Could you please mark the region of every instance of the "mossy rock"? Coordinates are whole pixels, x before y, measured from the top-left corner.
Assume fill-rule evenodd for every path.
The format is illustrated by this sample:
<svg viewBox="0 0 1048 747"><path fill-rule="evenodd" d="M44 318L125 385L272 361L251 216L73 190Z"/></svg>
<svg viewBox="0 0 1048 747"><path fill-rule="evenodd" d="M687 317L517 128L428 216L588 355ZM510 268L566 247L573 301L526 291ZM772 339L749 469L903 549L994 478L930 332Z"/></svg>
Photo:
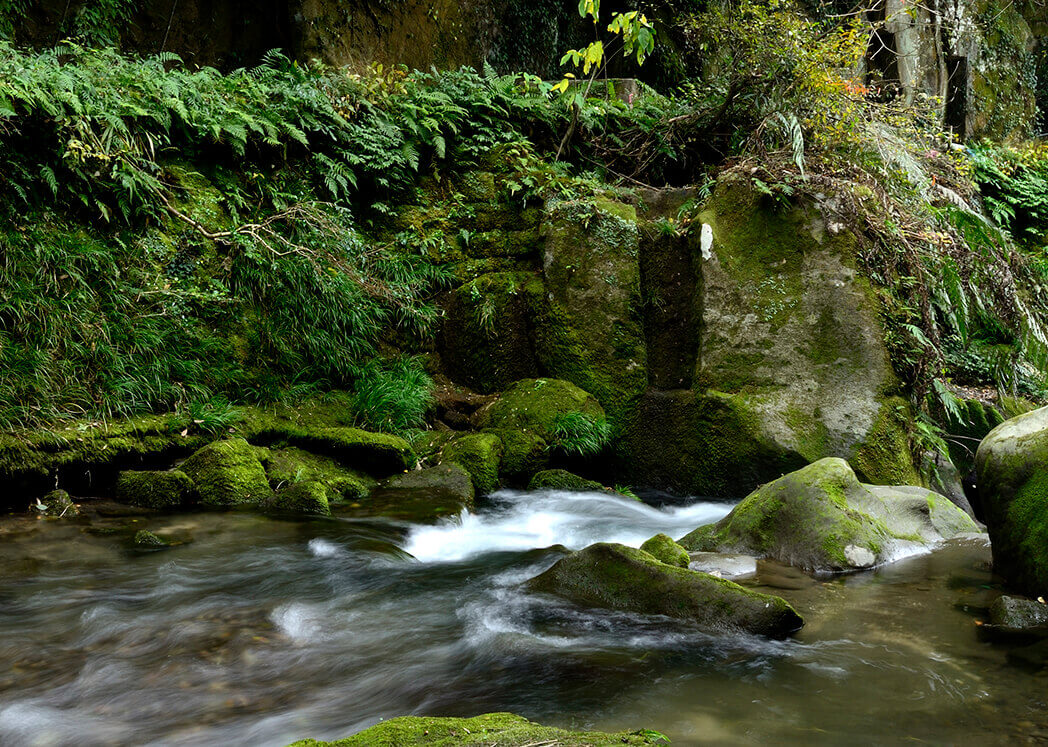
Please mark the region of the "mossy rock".
<svg viewBox="0 0 1048 747"><path fill-rule="evenodd" d="M504 389L516 380L535 375L539 371L532 348L525 286L537 276L527 273L506 272L486 274L461 286L450 294L445 305L445 317L440 338L441 356L450 378L479 392L488 393Z"/></svg>
<svg viewBox="0 0 1048 747"><path fill-rule="evenodd" d="M989 609L989 619L991 624L1012 630L1018 631L1034 628L1046 629L1048 625L1048 606L1035 600L1007 595L1003 595L994 600Z"/></svg>
<svg viewBox="0 0 1048 747"><path fill-rule="evenodd" d="M528 485L528 490L556 490L578 492L605 492L605 487L597 481L589 480L563 469L552 469L542 471L534 475Z"/></svg>
<svg viewBox="0 0 1048 747"><path fill-rule="evenodd" d="M132 539L133 546L138 549L151 550L163 549L169 546L169 543L157 535L147 530L140 530L135 533Z"/></svg>
<svg viewBox="0 0 1048 747"><path fill-rule="evenodd" d="M257 503L270 495L271 491L260 457L261 451L240 437L211 443L196 452L179 467L196 485L202 505L213 507L229 507L244 504Z"/></svg>
<svg viewBox="0 0 1048 747"><path fill-rule="evenodd" d="M264 443L275 443L297 447L314 453L332 457L342 465L380 477L413 468L416 458L410 446L403 438L390 434L371 432L351 427L328 427L312 428L296 423L265 423L255 430L252 440Z"/></svg>
<svg viewBox="0 0 1048 747"><path fill-rule="evenodd" d="M482 496L495 491L499 484L499 473L503 451L502 441L497 435L490 433L476 433L457 437L442 450L442 462L456 463L465 469L470 476L476 492Z"/></svg>
<svg viewBox="0 0 1048 747"><path fill-rule="evenodd" d="M39 502L44 506L43 514L50 517L60 518L71 517L79 515L79 510L67 491L60 489L56 489L51 491L42 497Z"/></svg>
<svg viewBox="0 0 1048 747"><path fill-rule="evenodd" d="M261 506L263 510L273 513L279 513L326 516L330 514L329 500L330 490L327 485L319 481L307 479L287 485L274 493L262 501Z"/></svg>
<svg viewBox="0 0 1048 747"><path fill-rule="evenodd" d="M469 718L401 717L387 720L348 738L332 742L322 742L310 739L294 743L291 747L489 747L493 745L500 747L606 747L625 745L649 745L668 744L668 740L656 732L647 730L615 733L569 731L564 729L542 726L510 713L493 713Z"/></svg>
<svg viewBox="0 0 1048 747"><path fill-rule="evenodd" d="M552 440L558 419L567 413L580 413L592 420L605 418L604 410L595 397L570 382L558 379L540 378L519 380L505 391L485 412L483 422L486 427L495 430L515 430L536 435L548 442Z"/></svg>
<svg viewBox="0 0 1048 747"><path fill-rule="evenodd" d="M1048 595L1048 406L1006 421L994 429L981 443L976 455L979 500L991 542L995 572L1004 578L1009 586L1032 597Z"/></svg>
<svg viewBox="0 0 1048 747"><path fill-rule="evenodd" d="M388 478L371 495L364 509L367 513L416 521L430 521L447 516L454 516L474 508L475 491L471 475L457 463L443 463L435 467L411 471Z"/></svg>
<svg viewBox="0 0 1048 747"><path fill-rule="evenodd" d="M24 508L21 496L45 493L54 486L56 479L71 491L106 491L114 487L119 472L140 464L164 464L185 456L205 445L213 437L192 433L182 436L180 428L173 428L171 418L164 416L140 416L135 418L108 421L104 423L86 422L63 427L16 433L0 434L0 510Z"/></svg>
<svg viewBox="0 0 1048 747"><path fill-rule="evenodd" d="M784 637L799 629L804 623L793 608L783 599L750 590L731 582L684 568L665 564L645 551L611 543L597 543L559 560L548 570L526 583L530 591L555 595L584 606L680 618L712 632L742 631L775 637Z"/></svg>
<svg viewBox="0 0 1048 747"><path fill-rule="evenodd" d="M503 445L503 453L499 474L501 484L515 486L526 485L532 476L548 467L551 455L548 442L536 432L508 429L490 431L499 437Z"/></svg>
<svg viewBox="0 0 1048 747"><path fill-rule="evenodd" d="M562 201L550 207L544 221L543 283L532 283L526 287L535 339L535 350L541 369L556 378L565 379L596 396L614 424L648 385L647 359L639 258L640 237L635 206L611 200Z"/></svg>
<svg viewBox="0 0 1048 747"><path fill-rule="evenodd" d="M689 568L690 558L688 551L677 543L670 537L663 532L652 537L643 543L640 548L665 564L685 568Z"/></svg>
<svg viewBox="0 0 1048 747"><path fill-rule="evenodd" d="M272 451L266 469L268 478L272 487L278 491L284 486L300 482L317 482L326 486L328 490L327 501L363 501L377 482L364 474L345 468L334 458L317 455L298 448L289 447Z"/></svg>
<svg viewBox="0 0 1048 747"><path fill-rule="evenodd" d="M766 557L815 573L853 571L890 561L896 548L930 545L964 532L979 531L972 519L944 497L922 488L873 486L861 484L847 462L838 458L825 458L758 488L718 523L701 527L678 541L688 551L735 553Z"/></svg>
<svg viewBox="0 0 1048 747"><path fill-rule="evenodd" d="M161 509L180 508L193 503L198 497L195 484L181 469L167 471L125 471L120 473L116 487L116 498L120 502L139 507Z"/></svg>
<svg viewBox="0 0 1048 747"><path fill-rule="evenodd" d="M907 485L920 483L920 477L913 462L911 444L911 426L913 418L909 403L899 397L892 397L883 401L877 417L854 449L848 460L860 478L867 482L882 485Z"/></svg>

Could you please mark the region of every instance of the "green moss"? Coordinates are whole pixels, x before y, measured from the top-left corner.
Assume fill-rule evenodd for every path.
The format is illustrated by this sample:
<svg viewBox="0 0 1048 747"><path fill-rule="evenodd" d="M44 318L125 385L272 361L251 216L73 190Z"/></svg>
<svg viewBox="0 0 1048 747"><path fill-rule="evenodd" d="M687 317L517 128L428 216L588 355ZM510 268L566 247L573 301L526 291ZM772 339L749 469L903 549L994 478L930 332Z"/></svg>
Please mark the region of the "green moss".
<svg viewBox="0 0 1048 747"><path fill-rule="evenodd" d="M517 430L534 434L548 441L553 437L558 418L568 413L580 413L595 421L604 418L603 408L592 395L569 382L556 379L526 379L518 382L504 392L486 413L485 426L499 430Z"/></svg>
<svg viewBox="0 0 1048 747"><path fill-rule="evenodd" d="M687 550L678 544L670 537L663 532L650 538L641 545L640 550L648 553L658 560L668 565L684 568L688 568L690 561L690 556Z"/></svg>
<svg viewBox="0 0 1048 747"><path fill-rule="evenodd" d="M195 484L199 493L201 504L214 507L228 507L248 503L256 503L270 495L271 491L260 458L260 451L241 437L210 443L195 453L181 465L181 469Z"/></svg>
<svg viewBox="0 0 1048 747"><path fill-rule="evenodd" d="M862 443L857 446L849 460L861 478L869 483L884 485L915 485L921 481L913 460L910 435L911 416L908 402L895 396L884 401L875 422Z"/></svg>
<svg viewBox="0 0 1048 747"><path fill-rule="evenodd" d="M349 427L327 427L313 428L296 423L263 418L256 422L252 440L256 442L295 446L315 453L329 456L348 467L361 470L371 475L382 476L409 469L414 466L416 458L408 443L403 438L385 433L375 433Z"/></svg>
<svg viewBox="0 0 1048 747"><path fill-rule="evenodd" d="M528 582L529 590L557 595L586 606L682 618L710 630L740 629L747 632L782 637L800 628L803 622L790 605L780 598L758 593L718 578L661 562L647 552L617 544L599 543L561 559L550 569Z"/></svg>
<svg viewBox="0 0 1048 747"><path fill-rule="evenodd" d="M318 455L292 447L273 450L266 468L268 478L273 488L278 490L287 485L308 481L318 482L326 486L329 492L326 498L330 501L358 501L364 499L375 485L375 481L365 474L345 468L333 458Z"/></svg>
<svg viewBox="0 0 1048 747"><path fill-rule="evenodd" d="M160 509L186 506L196 500L197 492L193 482L182 470L168 471L125 471L120 473L116 486L116 496L118 501L136 506Z"/></svg>
<svg viewBox="0 0 1048 747"><path fill-rule="evenodd" d="M475 489L481 496L495 491L499 484L499 473L503 450L502 441L498 436L490 433L477 433L458 437L443 449L442 461L458 463L470 474Z"/></svg>
<svg viewBox="0 0 1048 747"><path fill-rule="evenodd" d="M526 485L531 477L548 466L550 459L549 445L545 439L536 432L510 429L499 429L490 431L499 437L503 445L503 454L500 467L500 480L507 485Z"/></svg>
<svg viewBox="0 0 1048 747"><path fill-rule="evenodd" d="M133 537L132 542L135 547L141 549L160 549L168 546L167 542L155 534L146 530L139 530Z"/></svg>
<svg viewBox="0 0 1048 747"><path fill-rule="evenodd" d="M516 380L535 375L537 366L531 344L530 325L524 287L536 278L533 273L488 273L461 286L452 293L447 303L442 338L442 358L448 374L452 379L478 391L487 393L504 389Z"/></svg>
<svg viewBox="0 0 1048 747"><path fill-rule="evenodd" d="M330 493L329 487L321 482L313 480L304 480L290 484L274 493L263 501L262 506L265 511L276 513L287 513L313 515L328 515L330 511L328 497Z"/></svg>
<svg viewBox="0 0 1048 747"><path fill-rule="evenodd" d="M401 717L382 722L349 738L328 743L311 740L296 742L291 747L420 747L489 747L537 747L541 745L564 747L610 747L614 745L634 745L667 744L666 740L656 733L651 731L615 733L577 732L538 725L523 718L509 713L492 713L470 718Z"/></svg>
<svg viewBox="0 0 1048 747"><path fill-rule="evenodd" d="M596 481L588 480L563 469L553 469L539 472L533 476L528 485L528 490L556 490L582 492L606 492L605 486Z"/></svg>

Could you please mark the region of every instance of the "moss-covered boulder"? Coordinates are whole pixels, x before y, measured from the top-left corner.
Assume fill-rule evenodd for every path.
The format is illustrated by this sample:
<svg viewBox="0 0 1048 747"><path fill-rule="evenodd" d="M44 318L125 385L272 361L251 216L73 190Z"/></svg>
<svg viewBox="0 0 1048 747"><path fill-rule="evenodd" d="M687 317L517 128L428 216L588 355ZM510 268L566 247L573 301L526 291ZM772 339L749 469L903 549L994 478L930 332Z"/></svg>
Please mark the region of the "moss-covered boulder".
<svg viewBox="0 0 1048 747"><path fill-rule="evenodd" d="M718 523L701 527L678 541L688 551L738 553L766 557L813 572L837 572L857 570L890 561L900 549L928 545L978 528L971 518L944 497L922 488L862 485L846 461L838 458L825 458L758 488Z"/></svg>
<svg viewBox="0 0 1048 747"><path fill-rule="evenodd" d="M179 467L196 485L202 505L214 507L228 507L244 504L256 503L268 497L271 491L261 460L263 450L252 446L243 438L234 438L211 443L196 452Z"/></svg>
<svg viewBox="0 0 1048 747"><path fill-rule="evenodd" d="M584 606L680 618L711 631L741 631L782 638L803 626L803 620L787 602L777 597L759 593L710 575L663 563L645 551L613 543L598 543L564 557L543 573L526 583L530 591L555 595Z"/></svg>
<svg viewBox="0 0 1048 747"><path fill-rule="evenodd" d="M570 382L558 379L541 378L520 380L505 391L483 414L482 422L486 427L496 430L515 430L536 435L548 442L553 442L559 424L566 415L577 413L593 421L603 420L605 416L604 409L594 396Z"/></svg>
<svg viewBox="0 0 1048 747"><path fill-rule="evenodd" d="M669 744L660 733L649 730L613 733L572 731L539 725L519 716L508 713L492 713L470 718L402 717L387 720L348 738L331 742L322 742L310 739L297 742L289 747L493 747L594 747L608 747L624 745L652 745Z"/></svg>
<svg viewBox="0 0 1048 747"><path fill-rule="evenodd" d="M647 386L648 380L639 259L640 236L636 207L625 203L604 199L560 202L550 207L544 222L543 283L527 287L534 328L535 352L542 370L552 376L569 381L595 395L614 421Z"/></svg>
<svg viewBox="0 0 1048 747"><path fill-rule="evenodd" d="M640 548L665 564L685 568L689 568L690 556L687 550L663 532L652 537L643 543Z"/></svg>
<svg viewBox="0 0 1048 747"><path fill-rule="evenodd" d="M499 472L503 449L502 441L498 436L490 433L475 433L457 437L442 450L442 461L456 463L465 469L470 476L476 492L483 496L497 489L499 484Z"/></svg>
<svg viewBox="0 0 1048 747"><path fill-rule="evenodd" d="M267 512L308 515L330 515L330 510L328 497L331 493L329 487L321 482L308 479L286 485L270 495L261 502L261 508Z"/></svg>
<svg viewBox="0 0 1048 747"><path fill-rule="evenodd" d="M527 298L524 291L528 283L538 279L531 273L501 272L486 274L461 286L451 293L445 305L445 318L440 339L442 360L448 374L453 380L480 392L488 393L506 388L514 381L536 375L538 371L532 346Z"/></svg>
<svg viewBox="0 0 1048 747"><path fill-rule="evenodd" d="M1011 587L1031 596L1048 595L1048 406L1006 421L994 429L981 443L976 455L979 499L984 520L990 536L995 572L1004 578Z"/></svg>
<svg viewBox="0 0 1048 747"><path fill-rule="evenodd" d="M363 473L349 469L333 458L314 454L298 448L289 447L282 449L272 450L266 468L267 475L272 487L278 491L284 487L295 483L312 481L323 484L328 490L327 500L331 502L344 501L359 501L365 498L376 483L374 479Z"/></svg>
<svg viewBox="0 0 1048 747"><path fill-rule="evenodd" d="M528 490L556 490L576 492L604 492L605 488L601 483L583 478L569 471L561 469L542 470L534 475L528 485Z"/></svg>
<svg viewBox="0 0 1048 747"><path fill-rule="evenodd" d="M196 487L192 480L181 470L167 471L125 471L120 473L116 487L116 497L118 501L131 505L148 508L162 509L179 508L193 503L197 498Z"/></svg>
<svg viewBox="0 0 1048 747"><path fill-rule="evenodd" d="M418 521L430 521L441 517L457 515L464 510L473 510L475 494L474 484L470 474L458 463L443 463L435 467L411 471L387 478L369 497L364 509L369 513Z"/></svg>
<svg viewBox="0 0 1048 747"><path fill-rule="evenodd" d="M67 491L60 489L56 489L51 491L39 499L39 505L43 507L41 511L44 515L57 518L78 516L79 510Z"/></svg>

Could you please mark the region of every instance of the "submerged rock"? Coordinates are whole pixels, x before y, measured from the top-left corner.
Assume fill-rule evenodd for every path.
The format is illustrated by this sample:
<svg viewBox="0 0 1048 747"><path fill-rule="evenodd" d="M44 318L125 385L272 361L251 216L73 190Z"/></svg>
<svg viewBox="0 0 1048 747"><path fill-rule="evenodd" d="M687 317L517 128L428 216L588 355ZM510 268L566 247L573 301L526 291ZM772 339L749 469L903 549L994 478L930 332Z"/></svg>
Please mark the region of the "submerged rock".
<svg viewBox="0 0 1048 747"><path fill-rule="evenodd" d="M976 455L976 464L981 512L990 536L995 572L1004 578L1010 586L1032 596L1048 593L1048 406L1006 421L997 427L981 442Z"/></svg>
<svg viewBox="0 0 1048 747"><path fill-rule="evenodd" d="M688 568L691 560L688 551L677 543L670 537L663 532L652 537L643 543L640 548L665 564L684 568Z"/></svg>
<svg viewBox="0 0 1048 747"><path fill-rule="evenodd" d="M989 611L990 624L1010 629L1017 630L1048 626L1048 606L1040 602L1016 596L1002 595L991 604Z"/></svg>
<svg viewBox="0 0 1048 747"><path fill-rule="evenodd" d="M477 433L457 437L442 450L442 461L459 464L469 474L476 492L482 495L493 492L499 486L499 472L503 449L502 441L498 436L488 433Z"/></svg>
<svg viewBox="0 0 1048 747"><path fill-rule="evenodd" d="M120 473L116 487L116 498L120 502L139 507L160 509L181 507L192 503L197 497L196 487L191 479L181 470L168 471L125 471Z"/></svg>
<svg viewBox="0 0 1048 747"><path fill-rule="evenodd" d="M552 594L585 606L673 617L689 621L711 631L737 630L776 637L784 637L801 628L803 621L793 608L783 599L749 590L731 582L684 568L665 564L647 552L613 543L597 543L563 558L546 571L527 582L530 591Z"/></svg>
<svg viewBox="0 0 1048 747"><path fill-rule="evenodd" d="M271 492L260 457L260 450L241 438L233 438L209 444L196 452L181 465L181 470L196 484L201 504L214 507L227 507L242 504L256 503L269 496Z"/></svg>
<svg viewBox="0 0 1048 747"><path fill-rule="evenodd" d="M167 542L156 534L146 530L139 530L134 536L132 540L134 547L141 549L160 549L168 546Z"/></svg>
<svg viewBox="0 0 1048 747"><path fill-rule="evenodd" d="M44 507L41 511L44 515L58 518L76 516L79 514L79 510L66 490L57 489L48 493L39 500L39 505Z"/></svg>
<svg viewBox="0 0 1048 747"><path fill-rule="evenodd" d="M331 491L326 484L313 480L305 480L288 485L262 500L261 506L266 512L316 515L329 515L330 511L328 497Z"/></svg>
<svg viewBox="0 0 1048 747"><path fill-rule="evenodd" d="M528 485L528 490L557 490L579 492L605 492L605 487L599 482L586 479L566 470L560 469L553 469L539 472L534 475Z"/></svg>
<svg viewBox="0 0 1048 747"><path fill-rule="evenodd" d="M387 516L426 521L445 516L454 515L473 508L475 492L470 475L460 464L444 463L435 467L412 471L391 477L381 484L372 494L368 502L368 510Z"/></svg>
<svg viewBox="0 0 1048 747"><path fill-rule="evenodd" d="M755 490L721 521L698 529L678 541L689 550L748 554L772 559L813 572L854 571L891 560L897 548L922 547L978 528L970 517L943 497L923 488L861 485L848 463L838 458L827 458L784 476Z"/></svg>
<svg viewBox="0 0 1048 747"><path fill-rule="evenodd" d="M418 746L443 747L523 747L527 745L534 747L602 747L614 745L648 745L669 744L668 740L657 732L646 730L614 733L569 731L562 729L542 726L510 713L492 713L470 718L402 717L387 720L348 738L332 742L325 742L309 739L297 742L288 747L414 747Z"/></svg>

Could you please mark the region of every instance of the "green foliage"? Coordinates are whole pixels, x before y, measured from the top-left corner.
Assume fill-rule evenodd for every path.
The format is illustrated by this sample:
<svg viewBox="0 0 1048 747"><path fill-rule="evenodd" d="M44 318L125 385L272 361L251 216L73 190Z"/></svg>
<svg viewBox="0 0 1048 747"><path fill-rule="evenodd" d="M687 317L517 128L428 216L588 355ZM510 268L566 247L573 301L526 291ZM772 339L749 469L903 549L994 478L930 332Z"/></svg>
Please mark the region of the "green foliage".
<svg viewBox="0 0 1048 747"><path fill-rule="evenodd" d="M388 361L372 360L357 377L353 401L353 408L362 425L374 430L400 433L421 427L432 399L433 382L417 358L399 357Z"/></svg>
<svg viewBox="0 0 1048 747"><path fill-rule="evenodd" d="M574 411L559 414L554 421L551 431L550 446L571 455L582 456L590 456L600 453L609 442L611 434L610 423L603 417L592 418L580 412Z"/></svg>
<svg viewBox="0 0 1048 747"><path fill-rule="evenodd" d="M1020 148L1012 148L984 143L973 148L971 152L975 166L974 177L982 192L988 210L996 222L1011 233L1016 240L1029 242L1039 249L1048 246L1048 146L1041 144Z"/></svg>

